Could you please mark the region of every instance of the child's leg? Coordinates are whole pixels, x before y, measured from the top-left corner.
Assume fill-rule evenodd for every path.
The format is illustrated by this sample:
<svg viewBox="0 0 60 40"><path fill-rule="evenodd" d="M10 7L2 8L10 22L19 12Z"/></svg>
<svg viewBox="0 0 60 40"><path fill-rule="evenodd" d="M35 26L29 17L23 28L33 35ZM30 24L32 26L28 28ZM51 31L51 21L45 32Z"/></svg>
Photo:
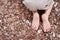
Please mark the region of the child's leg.
<svg viewBox="0 0 60 40"><path fill-rule="evenodd" d="M46 32L50 31L51 27L49 22L48 19L49 16L52 8L52 6L47 10L46 10L45 14L42 15L43 26L44 28L43 27L44 31L45 32Z"/></svg>
<svg viewBox="0 0 60 40"><path fill-rule="evenodd" d="M37 30L39 26L39 15L37 11L34 11L33 14L32 26L32 29Z"/></svg>

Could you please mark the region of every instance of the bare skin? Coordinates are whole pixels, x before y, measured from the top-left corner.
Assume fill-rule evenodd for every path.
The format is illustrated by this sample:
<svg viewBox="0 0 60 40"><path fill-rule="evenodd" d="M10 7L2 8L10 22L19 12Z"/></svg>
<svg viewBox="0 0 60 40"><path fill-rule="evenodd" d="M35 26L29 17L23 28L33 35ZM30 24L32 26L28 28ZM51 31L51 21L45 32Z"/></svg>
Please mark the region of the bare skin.
<svg viewBox="0 0 60 40"><path fill-rule="evenodd" d="M45 14L42 15L43 27L44 32L46 32L50 31L51 28L50 23L48 20L48 18L50 14L52 7L51 5L50 8L46 10ZM37 30L39 26L39 15L37 11L34 11L33 14L33 18L32 25L32 29Z"/></svg>
<svg viewBox="0 0 60 40"><path fill-rule="evenodd" d="M39 15L37 11L34 11L33 14L33 18L32 25L32 29L37 30L39 26Z"/></svg>

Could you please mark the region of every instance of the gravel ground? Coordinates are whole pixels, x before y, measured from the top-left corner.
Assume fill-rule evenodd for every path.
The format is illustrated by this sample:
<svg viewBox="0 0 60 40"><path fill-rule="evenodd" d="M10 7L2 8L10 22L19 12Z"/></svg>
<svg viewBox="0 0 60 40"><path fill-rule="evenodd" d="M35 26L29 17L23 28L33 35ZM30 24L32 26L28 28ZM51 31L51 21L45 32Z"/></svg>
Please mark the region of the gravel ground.
<svg viewBox="0 0 60 40"><path fill-rule="evenodd" d="M49 20L51 24L52 30L51 28L51 32L45 33L43 32L41 28L42 24L41 22L39 29L36 31L32 30L31 27L32 16L33 16L31 11L30 11L22 4L22 0L0 0L0 40L60 40L60 1L58 0L54 0L57 1L53 8L51 13L49 17ZM56 7L56 5L57 5L57 6Z"/></svg>

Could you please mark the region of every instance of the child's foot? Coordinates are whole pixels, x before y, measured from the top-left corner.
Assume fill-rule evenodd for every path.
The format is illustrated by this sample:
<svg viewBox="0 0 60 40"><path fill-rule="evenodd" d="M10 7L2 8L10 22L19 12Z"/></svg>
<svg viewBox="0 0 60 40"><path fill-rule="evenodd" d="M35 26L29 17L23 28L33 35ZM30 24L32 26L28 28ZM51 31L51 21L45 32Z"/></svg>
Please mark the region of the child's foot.
<svg viewBox="0 0 60 40"><path fill-rule="evenodd" d="M53 6L49 6L51 7L47 10L46 10L45 14L42 15L43 25L44 29L43 27L45 33L46 32L47 32L51 30L51 27L49 22L48 19L49 16Z"/></svg>
<svg viewBox="0 0 60 40"><path fill-rule="evenodd" d="M44 32L46 32L50 31L51 28L50 24L48 20L48 16L45 14L42 15L43 24L43 28Z"/></svg>
<svg viewBox="0 0 60 40"><path fill-rule="evenodd" d="M48 32L52 29L51 28L49 21L45 21L44 23L43 21L43 28L44 32Z"/></svg>
<svg viewBox="0 0 60 40"><path fill-rule="evenodd" d="M51 28L50 24L48 20L48 16L45 14L42 15L43 24L43 28L44 32L46 32L50 31Z"/></svg>
<svg viewBox="0 0 60 40"><path fill-rule="evenodd" d="M39 26L39 16L38 12L34 12L33 15L32 27L32 29L37 30Z"/></svg>

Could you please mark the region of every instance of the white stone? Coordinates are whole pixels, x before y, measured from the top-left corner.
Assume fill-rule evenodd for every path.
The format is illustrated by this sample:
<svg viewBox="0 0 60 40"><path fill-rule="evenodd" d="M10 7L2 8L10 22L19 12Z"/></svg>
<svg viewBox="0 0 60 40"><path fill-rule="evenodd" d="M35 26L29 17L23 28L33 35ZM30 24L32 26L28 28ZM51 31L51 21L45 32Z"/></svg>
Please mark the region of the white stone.
<svg viewBox="0 0 60 40"><path fill-rule="evenodd" d="M24 39L20 39L18 40L22 40Z"/></svg>
<svg viewBox="0 0 60 40"><path fill-rule="evenodd" d="M60 14L57 15L60 16Z"/></svg>
<svg viewBox="0 0 60 40"><path fill-rule="evenodd" d="M29 22L29 25L31 25L31 22Z"/></svg>
<svg viewBox="0 0 60 40"><path fill-rule="evenodd" d="M42 30L38 30L37 33L37 34L41 33Z"/></svg>
<svg viewBox="0 0 60 40"><path fill-rule="evenodd" d="M53 31L53 37L55 37L55 33Z"/></svg>
<svg viewBox="0 0 60 40"><path fill-rule="evenodd" d="M0 20L1 23L3 21L1 20Z"/></svg>
<svg viewBox="0 0 60 40"><path fill-rule="evenodd" d="M58 3L57 1L54 6L55 8L58 4Z"/></svg>
<svg viewBox="0 0 60 40"><path fill-rule="evenodd" d="M56 11L60 11L56 8L55 9Z"/></svg>
<svg viewBox="0 0 60 40"><path fill-rule="evenodd" d="M27 20L26 23L29 23L29 20Z"/></svg>
<svg viewBox="0 0 60 40"><path fill-rule="evenodd" d="M26 21L26 19L23 19L23 21Z"/></svg>
<svg viewBox="0 0 60 40"><path fill-rule="evenodd" d="M4 26L4 30L5 29L8 27Z"/></svg>
<svg viewBox="0 0 60 40"><path fill-rule="evenodd" d="M7 35L5 36L8 36L8 33L7 32L3 34Z"/></svg>
<svg viewBox="0 0 60 40"><path fill-rule="evenodd" d="M18 24L19 22L20 21L15 22Z"/></svg>

